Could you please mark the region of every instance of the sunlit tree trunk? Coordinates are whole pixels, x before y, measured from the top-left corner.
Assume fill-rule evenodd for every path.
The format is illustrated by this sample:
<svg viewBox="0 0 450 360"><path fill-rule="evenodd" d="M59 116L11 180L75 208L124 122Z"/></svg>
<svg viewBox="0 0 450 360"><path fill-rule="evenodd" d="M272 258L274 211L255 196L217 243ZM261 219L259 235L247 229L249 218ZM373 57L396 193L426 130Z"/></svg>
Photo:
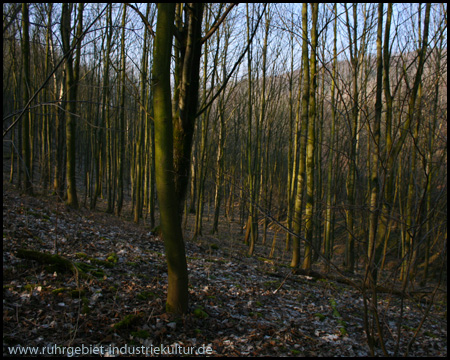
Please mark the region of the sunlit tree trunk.
<svg viewBox="0 0 450 360"><path fill-rule="evenodd" d="M160 3L158 7L157 26L154 47L152 78L155 133L156 182L159 202L161 226L166 252L166 259L168 267L168 289L166 307L167 312L184 313L188 311L188 275L184 244L181 226L181 216L179 210L179 200L175 191L174 154L173 145L174 145L172 117L170 78L170 63L172 44L172 34L175 15L175 5L171 3Z"/></svg>
<svg viewBox="0 0 450 360"><path fill-rule="evenodd" d="M302 219L303 199L303 192L306 174L305 172L306 156L306 135L308 127L310 92L310 72L308 50L308 39L307 32L308 12L307 5L305 2L302 7L302 45L303 87L302 94L301 117L300 142L299 159L297 181L298 179L294 209L294 232L297 236L293 237L292 258L290 266L294 268L299 266L300 262L300 240Z"/></svg>
<svg viewBox="0 0 450 360"><path fill-rule="evenodd" d="M411 131L412 122L415 116L417 98L419 86L422 80L422 75L424 67L428 45L429 20L430 12L430 4L426 3L425 18L423 28L423 38L418 51L418 59L417 70L414 79L413 85L410 92L408 102L408 108L405 121L401 128L399 137L395 144L392 142L391 133L388 132L391 126L390 122L386 124L387 140L386 146L389 150L386 161L386 182L383 203L380 216L379 227L377 234L377 247L376 252L382 252L382 247L387 245L390 231L390 216L394 201L394 194L395 190L394 186L396 162L407 137ZM387 111L386 122L391 120L392 109L388 92L388 81L389 77L387 73L384 80L385 96L387 100ZM388 146L392 143L390 150ZM384 71L388 72L387 67ZM386 64L387 60L383 62Z"/></svg>
<svg viewBox="0 0 450 360"><path fill-rule="evenodd" d="M314 173L315 167L314 160L314 156L316 137L315 139L316 105L317 69L316 62L317 36L318 2L312 5L312 11L311 45L310 71L311 81L310 90L308 122L308 134L306 150L306 174L307 178L306 191L305 222L305 237L306 235L304 260L302 265L303 269L309 270L311 268L312 258L313 230L313 218L314 196Z"/></svg>

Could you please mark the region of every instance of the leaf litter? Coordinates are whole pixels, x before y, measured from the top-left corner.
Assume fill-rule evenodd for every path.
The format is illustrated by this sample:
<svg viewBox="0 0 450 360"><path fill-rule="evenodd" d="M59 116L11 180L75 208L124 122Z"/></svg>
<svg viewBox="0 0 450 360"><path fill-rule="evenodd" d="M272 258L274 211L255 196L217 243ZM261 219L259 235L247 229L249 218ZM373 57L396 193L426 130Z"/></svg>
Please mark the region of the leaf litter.
<svg viewBox="0 0 450 360"><path fill-rule="evenodd" d="M94 346L158 346L162 344L182 347L208 345L214 356L367 356L369 352L363 326L363 304L361 295L349 286L298 275L285 278L289 268L278 267L279 277L267 271L267 264L255 258L229 256L217 248L213 253L194 243L187 241L186 246L190 283L190 313L181 317L165 314L164 305L167 288L167 269L162 240L143 227L107 214L85 210L73 211L46 198L26 197L4 187L3 194L3 355L10 356L9 347ZM446 305L434 306L432 314L423 327L409 354L413 356L447 356ZM80 278L72 273L56 271L49 266L15 256L20 248L61 255L73 262L82 263L96 275L89 278ZM392 355L396 345L399 302L394 298L381 295L379 305L385 327L386 348ZM404 351L421 319L421 312L411 303L406 307L401 330L400 354Z"/></svg>

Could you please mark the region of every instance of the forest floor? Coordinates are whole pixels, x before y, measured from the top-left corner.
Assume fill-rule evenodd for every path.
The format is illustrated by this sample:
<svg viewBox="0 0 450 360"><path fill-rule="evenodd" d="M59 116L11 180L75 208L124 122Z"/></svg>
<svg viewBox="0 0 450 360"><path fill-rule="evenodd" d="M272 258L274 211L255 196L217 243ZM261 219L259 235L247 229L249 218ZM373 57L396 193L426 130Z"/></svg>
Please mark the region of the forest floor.
<svg viewBox="0 0 450 360"><path fill-rule="evenodd" d="M3 185L3 356L16 356L59 356L63 353L79 356L93 355L112 356L119 350L129 356L140 356L145 348L154 355L179 354L225 356L368 356L369 350L364 330L362 295L349 285L329 280L318 280L310 276L290 275L290 269L261 257L247 257L239 245L243 240L228 238L229 244L222 246L217 238L205 236L197 243L186 241L190 286L189 313L181 317L167 315L164 310L167 276L163 242L146 227L99 211L71 210L51 197L21 195L4 180ZM435 299L424 325L416 332L427 308L427 304L405 299L401 311L401 300L394 295L380 294L378 304L387 352L393 356L398 344L398 355L404 355L410 341L414 338L408 356L447 356L447 305L446 291ZM27 260L17 252L23 248L62 256L82 268L85 272L64 271L43 261ZM380 349L375 355L383 355Z"/></svg>

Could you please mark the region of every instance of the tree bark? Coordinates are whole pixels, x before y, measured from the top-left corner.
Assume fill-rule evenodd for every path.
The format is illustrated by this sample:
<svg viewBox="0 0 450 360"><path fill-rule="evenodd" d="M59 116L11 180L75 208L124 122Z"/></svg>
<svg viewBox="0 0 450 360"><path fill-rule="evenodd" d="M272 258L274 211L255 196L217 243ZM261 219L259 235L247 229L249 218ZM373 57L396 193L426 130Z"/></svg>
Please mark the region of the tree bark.
<svg viewBox="0 0 450 360"><path fill-rule="evenodd" d="M30 128L32 121L32 114L30 110L28 110L22 121L22 146L23 166L24 170L23 172L24 178L23 189L26 194L33 194L32 182L31 181L32 165L30 143L31 141L30 136ZM25 101L30 99L31 90L30 61L30 51L29 28L29 17L28 4L23 2L22 7L22 27L23 31L22 50L22 56L24 72L23 82Z"/></svg>
<svg viewBox="0 0 450 360"><path fill-rule="evenodd" d="M300 147L299 154L298 177L297 178L298 182L296 192L294 210L294 231L298 236L293 238L293 248L291 265L290 266L294 268L298 267L300 263L300 239L302 218L303 200L303 190L306 176L305 171L306 147L306 135L308 124L309 99L310 77L310 73L308 51L307 20L308 22L307 11L307 4L304 2L302 9L302 29L303 39L302 46L303 86L301 113Z"/></svg>
<svg viewBox="0 0 450 360"><path fill-rule="evenodd" d="M312 8L311 48L310 71L311 79L309 105L308 133L307 137L306 158L307 189L306 196L305 219L305 232L306 236L304 260L302 267L307 270L311 269L312 257L313 227L314 188L314 175L315 167L314 160L315 142L316 102L315 96L317 79L316 68L317 31L318 9L318 4L311 4Z"/></svg>
<svg viewBox="0 0 450 360"><path fill-rule="evenodd" d="M183 205L189 180L192 144L198 101L199 79L199 71L202 45L201 38L203 11L204 4L200 3L190 3L185 6L186 17L187 19L183 28L178 28L179 36L178 42L181 47L179 50L178 63L176 67L179 91L175 91L173 119L173 138L174 146L173 153L174 157L175 185L176 195L179 201L179 213L183 214Z"/></svg>
<svg viewBox="0 0 450 360"><path fill-rule="evenodd" d="M181 218L179 211L179 199L175 193L173 135L170 78L170 63L172 43L172 34L175 15L175 5L170 3L159 3L158 8L157 25L154 48L154 59L152 75L155 134L156 181L159 203L162 233L166 251L166 259L168 266L168 290L166 308L167 312L184 313L188 311L188 276L184 242L182 237Z"/></svg>
<svg viewBox="0 0 450 360"><path fill-rule="evenodd" d="M75 68L73 62L73 54L67 55L65 70L66 68L65 94L67 101L65 108L68 113L66 125L66 150L67 154L66 159L67 195L67 205L78 209L78 203L76 187L76 179L75 175L76 171L76 115L77 85L79 74L79 69L81 41L79 41L77 47L77 53L75 61ZM63 3L61 21L61 34L64 53L68 53L71 48L70 40L71 26L71 15L73 5L67 3ZM73 40L76 41L82 35L82 23L84 4L80 2L78 10L78 16L77 37Z"/></svg>

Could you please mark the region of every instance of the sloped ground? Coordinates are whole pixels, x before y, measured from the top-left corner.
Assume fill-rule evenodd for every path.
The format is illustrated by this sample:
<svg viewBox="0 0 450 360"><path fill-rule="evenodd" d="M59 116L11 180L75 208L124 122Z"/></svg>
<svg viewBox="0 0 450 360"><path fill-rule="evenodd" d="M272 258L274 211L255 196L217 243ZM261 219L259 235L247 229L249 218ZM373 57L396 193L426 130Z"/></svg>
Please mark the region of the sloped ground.
<svg viewBox="0 0 450 360"><path fill-rule="evenodd" d="M49 198L23 197L4 182L3 195L3 355L9 356L20 351L38 351L39 356L59 356L63 350L79 356L97 354L108 356L118 348L130 355L141 356L144 347L158 355L182 354L190 351L209 352L216 356L367 356L368 348L363 328L363 304L361 295L349 287L328 281L316 281L308 277L291 275L285 278L289 270L254 258L231 255L214 248L186 243L190 278L190 313L182 318L164 314L167 279L163 241L144 228L103 213L85 210L73 211ZM414 356L447 356L446 301L435 304L408 355ZM53 254L57 253L72 261L84 264L89 276L60 271L37 262L16 257L19 247ZM381 295L379 305L388 352L393 354L398 336L399 299ZM403 354L422 318L423 313L415 304L406 304L401 329L399 356Z"/></svg>

